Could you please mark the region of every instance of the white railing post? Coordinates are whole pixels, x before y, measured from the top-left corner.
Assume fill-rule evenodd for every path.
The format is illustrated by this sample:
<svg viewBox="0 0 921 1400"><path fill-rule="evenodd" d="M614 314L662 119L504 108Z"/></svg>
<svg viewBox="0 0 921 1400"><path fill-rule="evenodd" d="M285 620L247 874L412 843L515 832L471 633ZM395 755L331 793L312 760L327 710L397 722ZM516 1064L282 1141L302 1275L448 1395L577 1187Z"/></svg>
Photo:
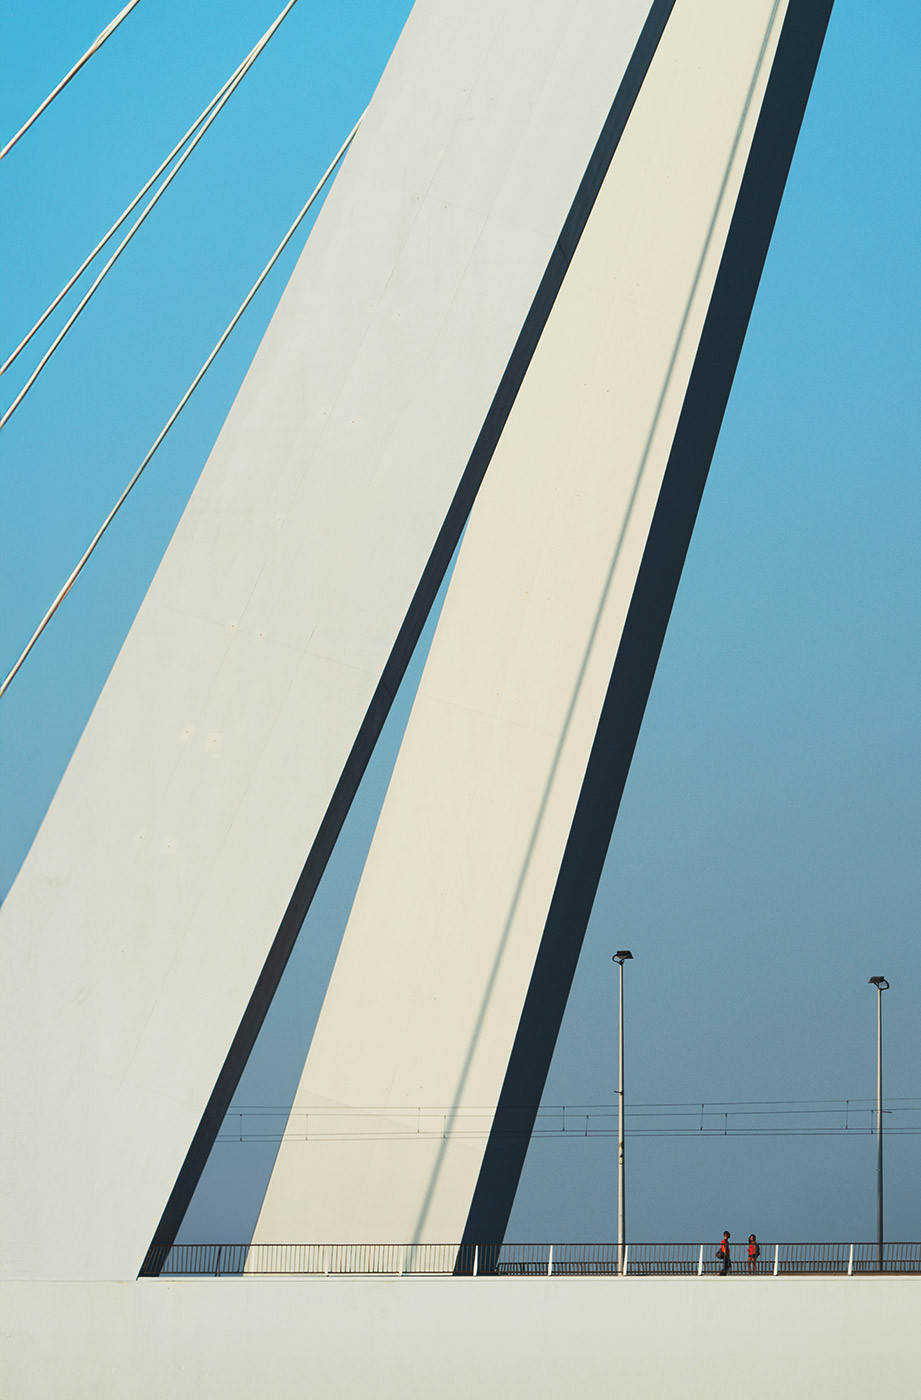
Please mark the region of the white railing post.
<svg viewBox="0 0 921 1400"><path fill-rule="evenodd" d="M779 1244L775 1244L775 1251L773 1271L773 1275L776 1277L779 1271Z"/></svg>
<svg viewBox="0 0 921 1400"><path fill-rule="evenodd" d="M628 1263L629 1245L625 1244L623 1252L623 1275L625 1276L628 1271Z"/></svg>
<svg viewBox="0 0 921 1400"><path fill-rule="evenodd" d="M853 1271L854 1249L853 1242L850 1246L847 1275L852 1277Z"/></svg>
<svg viewBox="0 0 921 1400"><path fill-rule="evenodd" d="M475 1245L474 1259L473 1264L473 1276L476 1277L478 1273L478 1245Z"/></svg>
<svg viewBox="0 0 921 1400"><path fill-rule="evenodd" d="M553 1266L553 1247L552 1243L549 1247L548 1270L547 1269L548 1277L552 1276Z"/></svg>
<svg viewBox="0 0 921 1400"><path fill-rule="evenodd" d="M703 1271L704 1247L702 1244L700 1247L697 1273L698 1277L702 1276Z"/></svg>
<svg viewBox="0 0 921 1400"><path fill-rule="evenodd" d="M404 1269L405 1259L405 1253L406 1247L402 1246L399 1250L399 1259L398 1276L402 1277Z"/></svg>
<svg viewBox="0 0 921 1400"><path fill-rule="evenodd" d="M329 1247L325 1245L323 1258L324 1260L324 1276L328 1276L329 1272L330 1254Z"/></svg>

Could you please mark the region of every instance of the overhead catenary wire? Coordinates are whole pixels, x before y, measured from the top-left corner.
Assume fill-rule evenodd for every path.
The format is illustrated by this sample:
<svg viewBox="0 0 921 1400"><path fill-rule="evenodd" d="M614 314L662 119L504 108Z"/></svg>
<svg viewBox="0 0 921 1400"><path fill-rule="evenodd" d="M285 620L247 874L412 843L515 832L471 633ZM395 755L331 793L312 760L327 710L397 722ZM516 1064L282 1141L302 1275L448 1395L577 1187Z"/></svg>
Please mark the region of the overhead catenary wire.
<svg viewBox="0 0 921 1400"><path fill-rule="evenodd" d="M206 133L297 1L289 1L266 32L238 67L225 86L225 90L216 98L212 109L200 126L187 148L104 265L22 387L0 419L0 430L4 427L25 398L107 275L180 171Z"/></svg>
<svg viewBox="0 0 921 1400"><path fill-rule="evenodd" d="M0 151L1 161L84 66L111 36L141 0L131 0L101 32L91 46L45 99L30 117Z"/></svg>
<svg viewBox="0 0 921 1400"><path fill-rule="evenodd" d="M53 313L108 242L172 163L206 120L232 84L242 78L246 65L253 63L253 50L224 83L137 194L103 236L23 338L0 367L0 375L6 372L48 318ZM276 23L280 23L283 14Z"/></svg>
<svg viewBox="0 0 921 1400"><path fill-rule="evenodd" d="M296 1105L290 1106L234 1105L228 1110L218 1140L225 1143L403 1141L430 1141L438 1139L521 1139L569 1141L617 1136L617 1105L541 1105L531 1129L507 1128L494 1124L495 1107L405 1106L401 1108ZM680 1137L704 1139L728 1137L872 1136L875 1100L829 1099L825 1100L748 1101L642 1104L627 1110L631 1137ZM921 1115L921 1098L891 1098L887 1115ZM899 1137L921 1135L921 1123L890 1124L886 1131ZM832 1114L838 1122L766 1123L752 1120L804 1117L821 1118ZM702 1106L707 1123L696 1125L681 1120L699 1117ZM866 1114L866 1125L848 1121L851 1116ZM659 1121L639 1125L640 1119Z"/></svg>
<svg viewBox="0 0 921 1400"><path fill-rule="evenodd" d="M240 319L351 145L363 118L363 112L349 134L247 295L160 432L42 619L17 661L0 685L0 698L4 694L77 579L107 530Z"/></svg>
<svg viewBox="0 0 921 1400"><path fill-rule="evenodd" d="M424 1142L443 1140L514 1140L574 1142L589 1139L617 1138L619 1133L618 1128L600 1129L591 1127L575 1132L536 1129L530 1133L523 1130L459 1130L451 1127L438 1131L417 1133L406 1132L316 1133L238 1132L229 1126L219 1132L217 1141L223 1143L251 1143L258 1144L288 1142L379 1142L383 1141ZM681 1138L703 1140L728 1138L803 1137L824 1138L835 1136L852 1138L875 1137L875 1129L870 1126L858 1129L829 1128L823 1129L797 1128L748 1128L708 1129L702 1132L690 1129L644 1129L631 1132L630 1138ZM921 1136L921 1127L887 1127L887 1137Z"/></svg>
<svg viewBox="0 0 921 1400"><path fill-rule="evenodd" d="M875 1108L876 1098L852 1098L837 1098L784 1100L711 1100L640 1102L631 1105L627 1111L634 1114L641 1110L675 1109L699 1112L702 1106L709 1112L746 1111L753 1109L794 1109L809 1113L809 1106L819 1106L818 1111L843 1111L847 1106L858 1111ZM346 1107L319 1107L294 1103L294 1105L234 1104L228 1112L254 1114L274 1114L296 1112L327 1116L365 1114L371 1115L428 1113L473 1114L496 1113L496 1105L466 1105L461 1108L442 1105L414 1105L398 1110L384 1106L350 1105ZM585 1104L541 1104L537 1112L549 1116L559 1116L564 1114L617 1113L618 1105L606 1103ZM902 1105L908 1110L921 1110L921 1096L897 1097L886 1097L886 1103Z"/></svg>

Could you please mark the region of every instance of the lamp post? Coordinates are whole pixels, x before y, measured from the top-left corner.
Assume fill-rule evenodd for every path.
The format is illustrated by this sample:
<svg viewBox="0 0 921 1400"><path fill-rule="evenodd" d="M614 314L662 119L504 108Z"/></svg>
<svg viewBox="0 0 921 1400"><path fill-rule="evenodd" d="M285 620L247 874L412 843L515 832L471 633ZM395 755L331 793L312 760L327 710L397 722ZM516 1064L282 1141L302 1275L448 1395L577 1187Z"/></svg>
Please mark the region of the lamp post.
<svg viewBox="0 0 921 1400"><path fill-rule="evenodd" d="M617 1262L618 1274L622 1275L624 1270L625 1222L625 1140L624 1117L624 962L633 958L631 951L623 950L616 953L612 958L619 966L619 1077L618 1100L619 1113L618 1128L618 1247Z"/></svg>
<svg viewBox="0 0 921 1400"><path fill-rule="evenodd" d="M883 976L876 976L869 979L869 984L875 985L877 992L877 1268L881 1273L883 1268L883 1241L884 1237L883 1214L883 1130L882 1107L882 1021L881 1002L882 992L891 986Z"/></svg>

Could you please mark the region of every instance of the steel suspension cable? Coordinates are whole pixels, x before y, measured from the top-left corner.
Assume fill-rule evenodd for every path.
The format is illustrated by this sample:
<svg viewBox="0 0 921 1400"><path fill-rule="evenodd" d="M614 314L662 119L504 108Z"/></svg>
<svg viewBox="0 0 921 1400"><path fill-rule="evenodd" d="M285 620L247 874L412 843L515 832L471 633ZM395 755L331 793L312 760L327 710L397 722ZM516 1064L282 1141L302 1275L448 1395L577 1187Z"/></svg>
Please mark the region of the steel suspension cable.
<svg viewBox="0 0 921 1400"><path fill-rule="evenodd" d="M160 177L195 134L234 81L242 76L244 66L252 55L248 55L225 82L169 153L142 188L96 245L29 331L0 367L0 375L6 372L29 342L73 287L118 229L130 215Z"/></svg>
<svg viewBox="0 0 921 1400"><path fill-rule="evenodd" d="M17 395L0 418L0 431L5 426L24 399L109 272L182 168L278 28L298 0L289 0L283 10L228 81L222 94L214 99L214 105L185 151L104 265Z"/></svg>
<svg viewBox="0 0 921 1400"><path fill-rule="evenodd" d="M0 698L4 694L45 629L74 584L102 538L211 365L301 223L345 155L355 136L363 119L364 112L349 134L225 330L219 339L148 451L36 629L24 650L0 686Z"/></svg>
<svg viewBox="0 0 921 1400"><path fill-rule="evenodd" d="M122 10L105 28L83 56L57 85L20 129L0 151L0 159L3 159L38 118L50 105L89 60L102 46L139 2L139 0L131 0Z"/></svg>

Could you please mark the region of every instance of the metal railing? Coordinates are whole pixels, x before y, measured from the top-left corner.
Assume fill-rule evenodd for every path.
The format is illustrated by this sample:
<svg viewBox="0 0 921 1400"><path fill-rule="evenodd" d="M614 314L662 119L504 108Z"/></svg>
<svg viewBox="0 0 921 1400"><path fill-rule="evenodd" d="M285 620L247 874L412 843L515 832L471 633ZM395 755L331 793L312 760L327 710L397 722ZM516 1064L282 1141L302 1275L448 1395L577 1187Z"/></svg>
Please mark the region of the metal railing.
<svg viewBox="0 0 921 1400"><path fill-rule="evenodd" d="M235 1276L425 1276L574 1277L617 1276L617 1243L435 1244L183 1244L151 1249L141 1272L147 1276L176 1277ZM760 1242L761 1253L750 1271L745 1240L732 1248L730 1276L853 1275L874 1273L921 1274L921 1242L887 1242L883 1247L881 1271L877 1243L802 1242L794 1243ZM722 1271L715 1241L708 1243L631 1243L625 1246L624 1275L634 1278L656 1276L712 1277Z"/></svg>

